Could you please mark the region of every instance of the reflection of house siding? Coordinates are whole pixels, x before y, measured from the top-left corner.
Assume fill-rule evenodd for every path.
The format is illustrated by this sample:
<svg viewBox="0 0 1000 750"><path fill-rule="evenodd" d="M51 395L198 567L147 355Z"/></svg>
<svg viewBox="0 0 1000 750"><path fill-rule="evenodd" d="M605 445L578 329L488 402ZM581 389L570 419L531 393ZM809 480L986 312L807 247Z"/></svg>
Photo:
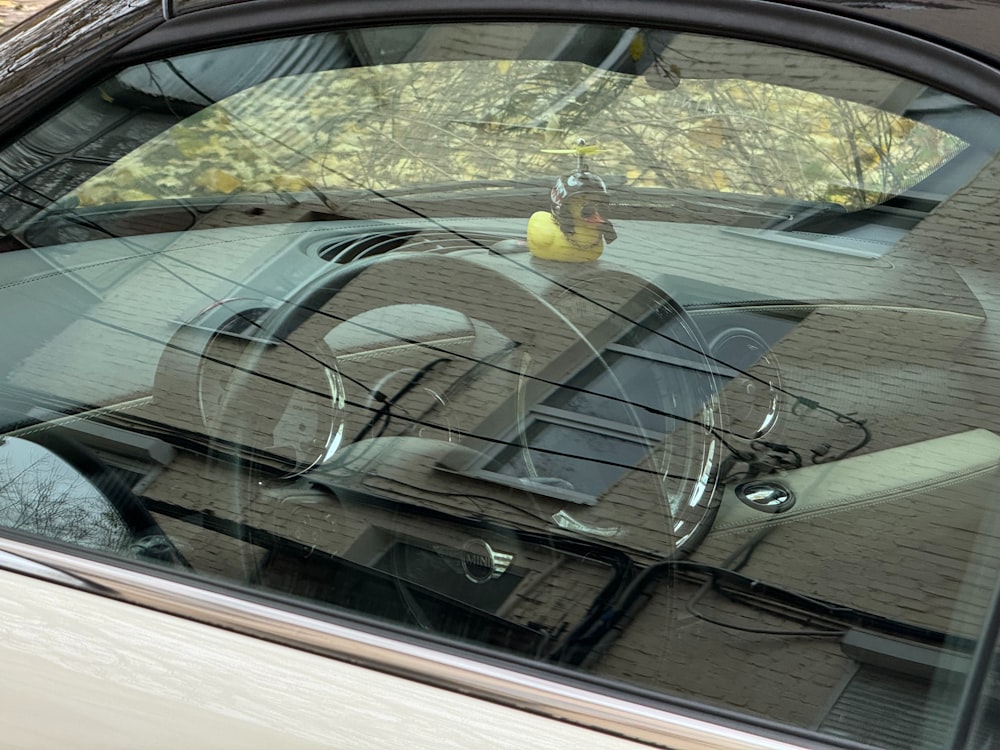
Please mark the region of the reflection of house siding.
<svg viewBox="0 0 1000 750"><path fill-rule="evenodd" d="M84 403L98 404L113 403L135 395L148 395L163 349L181 324L215 302L233 296L237 279L245 280L288 244L316 229L281 226L230 228L223 234L194 232L178 235L154 235L70 246L63 250L63 271L103 292L89 309L65 311L62 300L48 294L43 276L25 283L30 288L36 288L40 304L52 305L66 322L65 329L48 341L38 342L37 349L14 368L10 378L12 384ZM265 290L248 289L243 296L267 295Z"/></svg>
<svg viewBox="0 0 1000 750"><path fill-rule="evenodd" d="M625 224L622 238L598 265L557 268L476 252L463 259L437 256L395 258L363 271L290 334L287 346L224 346L216 353L267 378L248 375L246 390L206 429L194 395L199 351L174 352L160 363L159 389L144 415L222 440L268 447L287 398L311 389L315 409L324 408L320 362L330 362L331 333L358 315L383 305L432 304L464 312L478 330L472 340L447 317L443 338L429 336L383 352L351 350L340 366L345 379L348 440L367 424L378 404L367 387L392 372L412 373L437 358L448 358L390 411L382 452L355 447L329 466L330 482L398 501L395 511L351 499L338 503L324 492L247 487L239 471L185 455L175 462L147 489L151 497L248 523L336 554L350 555L373 529L453 550L483 532L441 520L446 516L573 538L553 525L551 515L566 508L576 520L600 528L625 527L625 535L599 540L646 563L672 552L670 522L650 459L617 482L591 508L438 469L448 449L457 445L489 451L514 428L518 378L535 383L534 398L541 398L595 357L563 319L509 279L514 278L566 315L598 350L635 320L636 278L622 269L663 270L734 285L734 267L750 269L740 283L758 290L776 273L760 243L740 237L720 247L682 226L668 258L653 238L630 245ZM946 247L979 259L973 239L958 247L946 210L928 220L903 249L896 268L802 255L778 268L815 296L831 303L813 311L774 348L788 392L867 421L874 434L864 453L982 426L995 430L1000 403L974 376L992 373L996 348L991 324L983 325L953 275L939 272L934 255ZM926 626L974 634L991 591L976 571L996 566L991 499L996 475L861 508L778 525L756 549L745 572L780 586ZM653 589L650 601L593 666L598 673L792 722L817 723L834 691L854 665L833 641L735 633L693 618L684 609L697 587L663 580ZM579 620L608 578L608 566L539 552L501 537L493 542L527 572L503 613L519 623L537 622L550 631ZM263 560L260 552L188 524L164 520L198 570L239 580ZM794 417L794 397L785 399L782 424L770 439L792 445L808 462L811 450L826 440L842 451L859 442L857 429L819 411ZM766 630L789 630L800 625L707 595L695 608L720 620ZM755 533L710 534L693 558L721 564ZM121 318L139 314L139 300L109 299ZM431 440L413 442L425 421L437 426ZM977 263L971 269L989 290L992 271ZM389 340L407 338L404 318L388 336ZM566 292L566 286L585 290L590 301ZM907 300L928 310L900 312ZM263 418L247 433L247 415ZM67 370L46 375L69 382ZM864 301L892 303L876 311ZM1000 308L985 294L988 313ZM948 244L936 232L952 232Z"/></svg>
<svg viewBox="0 0 1000 750"><path fill-rule="evenodd" d="M844 657L835 639L800 638L740 632L701 622L685 609L700 586L665 577L660 584L650 589L650 599L628 623L624 634L592 667L600 675L655 689L662 692L800 726L814 726L822 719L837 691L856 666ZM796 627L785 618L764 615L749 608L728 605L717 595L710 594L696 606L699 613L744 628L787 631Z"/></svg>
<svg viewBox="0 0 1000 750"><path fill-rule="evenodd" d="M764 240L704 227L620 222L621 238L598 263L578 267L533 263L525 256L401 257L367 268L304 320L279 347L223 341L212 354L220 359L213 376L242 384L205 424L197 396L202 339L193 333L188 351L159 352L176 331L176 312L201 308L301 233L290 228L253 227L216 244L195 244L193 234L149 258L108 262L137 267L99 301L90 320L77 320L18 367L13 382L99 404L124 394L146 396L157 374L153 403L136 413L195 441L148 487L148 496L209 516L245 523L368 566L395 540L414 540L455 562L469 540L486 539L524 576L499 614L556 633L580 622L611 576L609 565L580 553L559 553L524 539L594 540L645 565L672 557L673 526L660 481L663 452L679 450L678 432L588 506L445 469L451 449L466 448L481 462L518 435L518 386L538 402L587 364L638 317L641 279L670 275L765 293L804 319L773 348L782 373L782 419L768 440L791 447L808 465L818 449L835 455L861 445L860 419L873 433L857 454L869 454L979 427L1000 432L1000 390L996 386L1000 307L998 166L995 162L887 256L873 261L770 245ZM794 519L778 517L759 539L760 527L711 532L691 558L706 565L735 565L750 578L904 622L975 637L990 601L998 564L997 471L905 491L869 504ZM855 667L835 638L794 635L825 623L800 622L731 602L679 573L653 581L630 618L606 639L585 666L607 677L804 726L816 726ZM272 443L289 399L302 397L305 411L324 413L331 401L323 364L343 375L345 443L370 426L367 437L384 439L346 447L312 480L343 488L340 494L310 486L308 478L250 481L247 465L196 457L196 448L259 448L292 460L296 451ZM896 92L894 80L795 53L747 58L744 47L689 36L666 56L685 60L681 74L708 77L728 71L880 104ZM176 518L159 519L199 574L254 582L265 551ZM467 328L446 317L444 329L411 340L405 315L380 332L393 347L338 346L337 331L349 338L358 316L385 305L441 306L468 316ZM437 39L439 48L459 57L521 48L523 28L492 28L490 39ZM552 521L560 510L594 529L623 529L622 535L598 537L561 530ZM387 404L421 369L442 358L405 397ZM731 409L749 397L732 385L721 394ZM256 455L264 465L280 465L273 455ZM743 451L752 446L727 435Z"/></svg>

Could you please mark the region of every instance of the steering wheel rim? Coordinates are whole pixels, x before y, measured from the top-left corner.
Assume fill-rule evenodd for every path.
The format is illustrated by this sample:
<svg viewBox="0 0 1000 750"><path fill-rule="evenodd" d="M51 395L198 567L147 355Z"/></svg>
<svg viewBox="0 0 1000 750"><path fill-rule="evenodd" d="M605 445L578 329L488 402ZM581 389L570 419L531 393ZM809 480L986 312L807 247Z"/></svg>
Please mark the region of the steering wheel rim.
<svg viewBox="0 0 1000 750"><path fill-rule="evenodd" d="M420 398L444 401L439 384L451 376L457 383L479 368L480 388L508 386L506 394L490 403L494 411L521 398L508 382L527 377L544 392L562 387L575 357L608 369L600 344L574 320L584 318L563 304L572 297L578 301L581 285L606 283L610 275L633 286L632 307L654 305L661 313L683 321L690 348L709 361L695 327L681 307L659 289L621 270L595 267L569 276L562 269L514 268L492 255L399 254L349 266L316 284L258 321L255 335L232 343L229 391L218 422L207 430L216 452L232 453L234 445L244 466L267 467L272 476L322 475L334 490L365 484L393 500L393 481L401 486L399 466L383 470L389 463L370 443L387 437L416 437L415 429L432 430L438 443L453 441L479 455L510 441L483 430L489 420L456 425L427 418L413 387L387 392L362 374L372 371L374 345L349 334L352 327L394 343L381 349L404 363L403 350L420 352L423 364L412 364L409 384L419 383ZM661 494L658 504L668 535L658 550L645 550L659 557L671 557L690 550L710 528L717 506L712 494L717 447L712 431L719 404L712 394L705 409L688 422L689 434L682 439L705 445L681 474L685 486L669 490L684 495L680 500L668 498L663 476L669 473L666 448L650 449L643 459L648 491ZM438 317L456 327L461 317L481 336L502 339L511 351L530 353L537 363L525 370L498 355L496 362L472 361L466 350L398 330L376 332L365 317L391 310L439 310ZM602 526L578 520L591 511L537 482L538 476L507 482L540 508L549 532L554 524L570 532L602 536ZM323 413L323 424L307 442L314 453L306 458L292 456L266 444L274 426L288 415L283 406L293 397ZM441 505L441 496L461 494L470 482L498 478L481 459L474 471L462 470L440 480L438 457L410 473L427 479L424 493L413 489L422 479L412 480L400 497L411 503L422 494L429 506ZM598 305L591 313L613 318L612 329L637 323L624 313ZM392 435L374 422L383 417L397 421ZM518 440L533 451L523 428L517 428ZM344 354L343 341L353 341L356 351ZM276 387L287 389L284 396L267 393ZM623 389L619 399L634 410ZM515 523L498 512L499 523ZM359 408L369 413L359 420ZM252 482L240 482L252 492Z"/></svg>

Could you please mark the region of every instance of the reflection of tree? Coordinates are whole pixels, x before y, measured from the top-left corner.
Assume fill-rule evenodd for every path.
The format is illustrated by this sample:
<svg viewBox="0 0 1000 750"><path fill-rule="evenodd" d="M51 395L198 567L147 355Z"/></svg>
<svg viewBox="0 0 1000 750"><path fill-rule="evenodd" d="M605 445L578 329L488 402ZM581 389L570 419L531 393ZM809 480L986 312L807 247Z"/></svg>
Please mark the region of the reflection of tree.
<svg viewBox="0 0 1000 750"><path fill-rule="evenodd" d="M552 175L571 169L573 159L544 152L546 148L567 146L579 135L602 147L594 169L633 185L741 193L837 202L853 207L871 204L914 184L965 145L956 137L876 108L787 86L735 78L684 78L682 68L670 88L653 87L645 78L569 62L464 60L318 72L269 81L239 93L183 121L84 185L78 195L83 204L212 193L289 191L312 187L384 190L412 184L514 179Z"/></svg>
<svg viewBox="0 0 1000 750"><path fill-rule="evenodd" d="M85 479L53 457L41 455L33 451L25 451L26 455L4 455L0 460L0 523L5 527L87 547L109 550L125 550L131 540L131 534L112 505Z"/></svg>
<svg viewBox="0 0 1000 750"><path fill-rule="evenodd" d="M637 180L665 186L835 202L853 208L874 204L904 190L936 168L964 145L959 139L916 122L873 107L787 87L742 80L681 82L675 91L658 95L658 112L623 117L621 127L628 136L620 141L636 155Z"/></svg>

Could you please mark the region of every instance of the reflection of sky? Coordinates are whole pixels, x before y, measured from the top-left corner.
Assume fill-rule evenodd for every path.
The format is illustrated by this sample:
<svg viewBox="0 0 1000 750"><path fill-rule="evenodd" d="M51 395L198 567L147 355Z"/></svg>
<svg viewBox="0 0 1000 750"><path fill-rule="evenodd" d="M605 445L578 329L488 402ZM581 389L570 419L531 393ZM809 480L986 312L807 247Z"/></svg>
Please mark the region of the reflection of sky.
<svg viewBox="0 0 1000 750"><path fill-rule="evenodd" d="M130 535L126 526L110 501L82 475L57 456L41 446L23 439L7 437L0 444L0 525L80 545L108 549L120 549L126 544Z"/></svg>

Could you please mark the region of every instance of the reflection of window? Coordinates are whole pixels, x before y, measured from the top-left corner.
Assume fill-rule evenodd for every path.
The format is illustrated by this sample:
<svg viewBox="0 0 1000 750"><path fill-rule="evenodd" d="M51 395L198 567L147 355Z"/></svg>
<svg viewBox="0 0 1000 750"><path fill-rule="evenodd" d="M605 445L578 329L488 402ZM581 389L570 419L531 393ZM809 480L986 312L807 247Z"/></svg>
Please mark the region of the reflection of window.
<svg viewBox="0 0 1000 750"><path fill-rule="evenodd" d="M131 539L131 530L115 507L96 486L70 464L49 450L25 439L7 436L0 440L0 528L13 529L91 548L120 552L126 549Z"/></svg>
<svg viewBox="0 0 1000 750"><path fill-rule="evenodd" d="M266 562L262 567L260 584L265 587L314 600L325 601L350 611L363 613L390 621L414 625L440 633L525 654L535 654L545 638L541 630L493 615L523 577L511 572L480 586L464 579L459 558L450 559L425 546L396 541L371 566L292 543L268 534L269 547ZM363 548L370 544L380 546L387 538L377 529L359 545Z"/></svg>
<svg viewBox="0 0 1000 750"><path fill-rule="evenodd" d="M135 494L142 494L147 488L173 459L175 454L174 449L162 440L145 436L134 432L93 422L81 421L65 427L66 432L90 450L110 468Z"/></svg>
<svg viewBox="0 0 1000 750"><path fill-rule="evenodd" d="M523 419L524 430L510 439L506 448L486 467L486 471L512 477L572 500L588 503L605 492L650 451L663 443L681 422L693 418L712 391L712 375L702 358L679 342L686 339L678 318L672 317L665 322L649 319L606 348L599 360L592 361L566 383L530 409Z"/></svg>
<svg viewBox="0 0 1000 750"><path fill-rule="evenodd" d="M507 569L498 578L483 582L476 582L469 579L463 571L462 550L432 549L420 544L396 541L372 567L391 574L397 578L411 582L478 609L494 612L504 603L524 577L516 571Z"/></svg>

